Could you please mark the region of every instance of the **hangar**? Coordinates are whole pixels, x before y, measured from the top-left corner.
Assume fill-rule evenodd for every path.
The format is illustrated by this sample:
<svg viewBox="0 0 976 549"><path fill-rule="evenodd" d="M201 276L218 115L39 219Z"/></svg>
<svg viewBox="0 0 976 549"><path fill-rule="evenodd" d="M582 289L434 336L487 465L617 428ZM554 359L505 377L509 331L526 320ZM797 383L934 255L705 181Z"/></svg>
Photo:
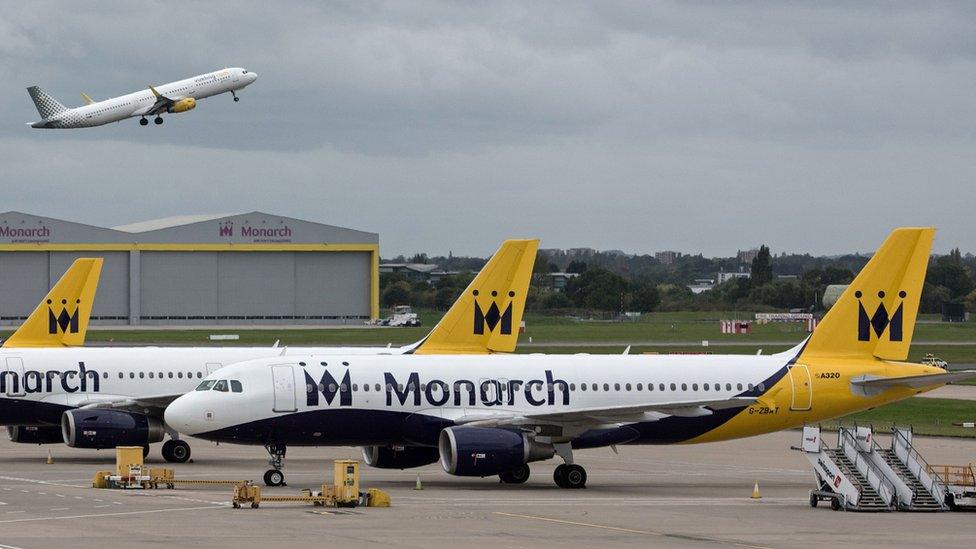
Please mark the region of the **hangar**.
<svg viewBox="0 0 976 549"><path fill-rule="evenodd" d="M378 316L379 234L259 212L230 215L181 216L106 228L13 211L0 214L0 325L19 325L76 257L101 257L105 259L92 316L92 325L283 325L358 324Z"/></svg>

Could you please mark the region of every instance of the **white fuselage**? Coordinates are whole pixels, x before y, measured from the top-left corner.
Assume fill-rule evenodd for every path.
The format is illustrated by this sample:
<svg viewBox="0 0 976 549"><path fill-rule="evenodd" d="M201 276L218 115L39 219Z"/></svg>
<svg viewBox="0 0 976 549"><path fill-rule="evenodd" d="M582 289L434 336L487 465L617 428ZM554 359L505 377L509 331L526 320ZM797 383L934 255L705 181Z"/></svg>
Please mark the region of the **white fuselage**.
<svg viewBox="0 0 976 549"><path fill-rule="evenodd" d="M491 421L493 417L527 416L593 409L726 399L767 389L762 384L784 369L792 355L783 354L767 356L668 356L568 355L423 356L413 355L374 357L294 356L257 360L228 366L207 379L240 381L241 392L202 390L191 392L172 403L165 413L166 423L181 432L221 440L263 444L267 441L238 436L229 431L245 426L282 425L296 433L319 433L315 436L280 440L289 444L383 444L368 427L360 430L362 438L357 439L348 420L341 426L336 423L344 412L355 412L363 425L393 422L394 418L423 417L439 421ZM640 412L631 421L653 421L666 415L655 412ZM568 438L580 433L565 432ZM582 430L594 427L591 421ZM282 433L282 438L296 435Z"/></svg>
<svg viewBox="0 0 976 549"><path fill-rule="evenodd" d="M129 118L146 115L148 110L155 104L157 99L150 89L146 89L67 110L52 117L32 124L33 127L62 129L92 127L107 124ZM226 68L155 87L161 95L174 100L189 98L197 100L242 89L256 80L258 74L241 68Z"/></svg>
<svg viewBox="0 0 976 549"><path fill-rule="evenodd" d="M358 356L362 354L389 354L402 352L408 347L330 347L198 347L176 348L148 347L126 348L104 347L83 347L79 348L0 348L0 425L57 425L64 410L94 403L124 401L163 395L178 395L194 389L205 376L227 364L259 358L314 353L325 356L338 353L344 356Z"/></svg>

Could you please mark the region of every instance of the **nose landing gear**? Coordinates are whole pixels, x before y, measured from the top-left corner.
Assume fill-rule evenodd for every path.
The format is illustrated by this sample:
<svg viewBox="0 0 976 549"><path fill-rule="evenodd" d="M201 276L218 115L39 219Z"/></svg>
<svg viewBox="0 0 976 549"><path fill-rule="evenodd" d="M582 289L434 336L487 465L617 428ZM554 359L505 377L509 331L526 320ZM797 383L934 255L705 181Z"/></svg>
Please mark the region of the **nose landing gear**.
<svg viewBox="0 0 976 549"><path fill-rule="evenodd" d="M237 98L236 92L232 90L230 93L231 93L235 102L237 102L241 99L238 97Z"/></svg>
<svg viewBox="0 0 976 549"><path fill-rule="evenodd" d="M265 472L263 480L267 486L285 486L284 476L281 470L286 451L286 446L282 444L269 444L264 446L270 456L269 464L273 468Z"/></svg>

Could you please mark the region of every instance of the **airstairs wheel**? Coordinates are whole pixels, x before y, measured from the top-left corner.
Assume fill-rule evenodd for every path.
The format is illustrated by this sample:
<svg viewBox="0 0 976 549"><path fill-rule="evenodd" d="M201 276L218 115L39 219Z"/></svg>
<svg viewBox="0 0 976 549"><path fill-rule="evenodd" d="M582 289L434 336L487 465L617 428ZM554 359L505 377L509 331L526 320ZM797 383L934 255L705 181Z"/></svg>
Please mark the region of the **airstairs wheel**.
<svg viewBox="0 0 976 549"><path fill-rule="evenodd" d="M811 493L809 503L812 508L816 508L818 504L820 498L816 495Z"/></svg>
<svg viewBox="0 0 976 549"><path fill-rule="evenodd" d="M837 511L841 509L841 506L840 499L836 497L832 498L831 499L831 503L830 505L832 510Z"/></svg>

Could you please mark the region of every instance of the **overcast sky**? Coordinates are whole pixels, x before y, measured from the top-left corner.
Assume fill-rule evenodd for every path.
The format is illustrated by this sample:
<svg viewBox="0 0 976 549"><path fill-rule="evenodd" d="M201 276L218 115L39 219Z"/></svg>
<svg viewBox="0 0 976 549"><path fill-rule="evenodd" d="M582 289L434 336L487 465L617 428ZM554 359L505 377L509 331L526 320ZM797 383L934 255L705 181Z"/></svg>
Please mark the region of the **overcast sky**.
<svg viewBox="0 0 976 549"><path fill-rule="evenodd" d="M380 233L382 256L416 252L488 255L505 237L540 237L543 247L591 247L645 253L668 249L724 256L767 242L773 250L830 254L874 249L894 225L939 226L936 251L976 249L976 3L802 2L591 2L268 2L142 3L127 1L72 4L40 1L11 3L0 11L0 208L107 226L172 215L259 210ZM98 100L227 66L243 66L260 75L235 104L228 95L203 100L193 112L168 116L165 125L140 127L136 118L96 129L36 130L23 125L39 117L24 88L35 83L70 107L80 105L82 90Z"/></svg>

